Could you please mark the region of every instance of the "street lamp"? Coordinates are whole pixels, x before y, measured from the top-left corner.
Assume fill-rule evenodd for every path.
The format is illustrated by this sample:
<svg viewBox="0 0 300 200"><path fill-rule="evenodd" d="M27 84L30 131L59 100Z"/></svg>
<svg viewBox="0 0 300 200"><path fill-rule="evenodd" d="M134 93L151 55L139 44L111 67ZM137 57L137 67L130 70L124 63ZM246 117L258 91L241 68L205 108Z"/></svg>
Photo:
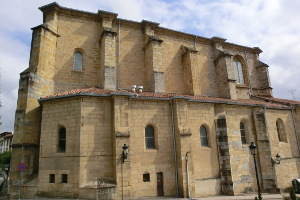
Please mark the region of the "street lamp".
<svg viewBox="0 0 300 200"><path fill-rule="evenodd" d="M124 185L123 180L123 164L125 160L126 158L127 160L128 151L129 145L128 147L125 143L122 148L121 161L122 159L121 166L121 174L122 190L122 200L123 200L124 193L123 190Z"/></svg>
<svg viewBox="0 0 300 200"><path fill-rule="evenodd" d="M254 142L251 142L250 146L249 146L251 154L253 155L255 168L257 182L258 192L258 199L261 200L262 200L261 192L260 191L260 187L258 175L256 161L255 154L256 156L256 146Z"/></svg>
<svg viewBox="0 0 300 200"><path fill-rule="evenodd" d="M279 165L281 160L281 156L277 153L277 156L276 154L275 159L273 158L271 158L272 166L275 166L273 165L278 164Z"/></svg>
<svg viewBox="0 0 300 200"><path fill-rule="evenodd" d="M122 148L123 149L122 152L122 163L124 163L125 159L127 159L128 152L128 148L129 148L125 143Z"/></svg>

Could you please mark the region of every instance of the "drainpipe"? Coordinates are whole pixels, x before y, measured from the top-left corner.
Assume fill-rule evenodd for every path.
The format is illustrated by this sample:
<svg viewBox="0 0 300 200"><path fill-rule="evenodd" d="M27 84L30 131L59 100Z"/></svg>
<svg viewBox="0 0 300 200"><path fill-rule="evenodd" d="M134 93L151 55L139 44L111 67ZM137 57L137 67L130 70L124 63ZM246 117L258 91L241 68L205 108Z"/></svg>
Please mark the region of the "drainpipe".
<svg viewBox="0 0 300 200"><path fill-rule="evenodd" d="M244 51L245 57L246 66L247 70L247 74L249 83L249 98L251 98L252 92L252 87L250 74L248 64L248 58L246 50L246 47Z"/></svg>
<svg viewBox="0 0 300 200"><path fill-rule="evenodd" d="M294 112L295 114L295 109L293 106L291 110L292 115L293 127L294 127L296 139L299 153L300 153L300 149L298 137L298 133L295 122L295 117Z"/></svg>
<svg viewBox="0 0 300 200"><path fill-rule="evenodd" d="M120 89L120 18L118 21L118 59L117 74L117 89Z"/></svg>
<svg viewBox="0 0 300 200"><path fill-rule="evenodd" d="M176 197L180 196L179 195L178 182L178 169L177 160L176 143L175 127L174 116L174 109L172 100L170 100L171 115L172 129L173 140L173 144L174 150L173 148L174 153L174 157L175 173L175 181L176 193Z"/></svg>
<svg viewBox="0 0 300 200"><path fill-rule="evenodd" d="M192 153L189 151L188 153L187 151L185 156L186 162L186 171L187 177L186 175L187 179L187 185L188 197L190 200L191 196L190 198L190 192L189 179L189 175L188 171L189 173L188 168L188 154Z"/></svg>
<svg viewBox="0 0 300 200"><path fill-rule="evenodd" d="M268 123L266 115L266 109L267 109L264 105L264 114L266 126L267 132L267 136L270 143L270 140L271 142L269 133L268 128ZM277 166L273 165L273 171L275 178L275 183L277 188L279 188L278 180L277 176L276 167ZM272 149L272 145L273 144L269 143L271 155L271 159L273 158L272 153L273 153Z"/></svg>

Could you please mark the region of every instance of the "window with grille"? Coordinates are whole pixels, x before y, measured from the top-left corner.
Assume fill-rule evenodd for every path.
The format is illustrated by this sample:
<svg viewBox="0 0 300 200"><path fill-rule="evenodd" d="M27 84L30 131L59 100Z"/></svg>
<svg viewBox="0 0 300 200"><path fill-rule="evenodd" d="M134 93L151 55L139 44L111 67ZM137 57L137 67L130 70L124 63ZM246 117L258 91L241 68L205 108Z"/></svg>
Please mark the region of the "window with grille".
<svg viewBox="0 0 300 200"><path fill-rule="evenodd" d="M63 127L62 126L59 130L58 137L58 152L61 152L62 153L66 151L66 129Z"/></svg>
<svg viewBox="0 0 300 200"><path fill-rule="evenodd" d="M244 123L240 122L240 131L242 144L246 144L247 143L246 136L245 127Z"/></svg>
<svg viewBox="0 0 300 200"><path fill-rule="evenodd" d="M243 68L241 62L239 60L235 59L234 62L234 71L236 82L237 83L241 84L245 84L244 77Z"/></svg>
<svg viewBox="0 0 300 200"><path fill-rule="evenodd" d="M68 174L62 174L62 183L68 183Z"/></svg>
<svg viewBox="0 0 300 200"><path fill-rule="evenodd" d="M203 126L201 126L200 129L200 134L201 146L204 147L209 147L208 140L207 129Z"/></svg>
<svg viewBox="0 0 300 200"><path fill-rule="evenodd" d="M149 125L147 127L146 125L145 132L145 141L146 149L155 149L155 143L154 130L153 126Z"/></svg>
<svg viewBox="0 0 300 200"><path fill-rule="evenodd" d="M77 52L75 53L74 54L73 69L76 71L82 71L82 54L78 52Z"/></svg>
<svg viewBox="0 0 300 200"><path fill-rule="evenodd" d="M55 183L55 174L49 174L49 183Z"/></svg>

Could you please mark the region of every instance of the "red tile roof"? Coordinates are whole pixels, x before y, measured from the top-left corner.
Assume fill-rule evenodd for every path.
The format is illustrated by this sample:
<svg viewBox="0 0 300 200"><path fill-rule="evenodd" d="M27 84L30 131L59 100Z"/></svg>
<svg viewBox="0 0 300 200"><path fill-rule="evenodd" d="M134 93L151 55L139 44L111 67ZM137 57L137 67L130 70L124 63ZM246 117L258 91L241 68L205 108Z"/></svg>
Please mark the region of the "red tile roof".
<svg viewBox="0 0 300 200"><path fill-rule="evenodd" d="M236 99L238 100L220 98L207 96L201 96L185 95L173 93L163 93L143 92L141 93L137 92L133 92L129 90L106 90L94 87L90 88L75 89L68 91L62 92L47 96L41 97L40 101L44 101L49 100L73 96L90 95L105 95L109 96L114 95L128 95L134 98L141 98L139 99L147 98L158 99L185 98L191 101L209 102L216 103L234 104L241 105L260 106L264 106L274 108L289 108L289 106L285 104L278 102L267 102L262 100L252 99ZM286 100L289 101L291 100Z"/></svg>
<svg viewBox="0 0 300 200"><path fill-rule="evenodd" d="M276 98L267 96L253 95L254 98L259 99L270 102L282 104L290 106L290 105L294 106L298 106L300 105L300 101L291 100L285 99Z"/></svg>

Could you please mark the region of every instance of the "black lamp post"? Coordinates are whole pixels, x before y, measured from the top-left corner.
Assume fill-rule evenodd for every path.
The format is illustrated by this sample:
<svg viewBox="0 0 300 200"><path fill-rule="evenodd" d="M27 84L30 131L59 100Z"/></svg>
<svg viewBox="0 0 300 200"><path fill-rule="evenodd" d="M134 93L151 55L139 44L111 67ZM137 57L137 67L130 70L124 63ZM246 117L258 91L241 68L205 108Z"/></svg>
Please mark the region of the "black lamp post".
<svg viewBox="0 0 300 200"><path fill-rule="evenodd" d="M258 199L261 200L262 200L261 192L260 191L260 187L258 175L256 161L255 154L256 156L256 144L255 146L254 142L251 142L250 146L249 146L251 154L253 155L255 168L257 182L258 192Z"/></svg>
<svg viewBox="0 0 300 200"><path fill-rule="evenodd" d="M122 159L121 168L121 173L122 189L122 200L123 200L123 195L124 197L123 193L123 189L124 185L123 180L123 164L125 160L126 158L127 160L128 151L129 145L128 147L125 143L122 148L121 161Z"/></svg>
<svg viewBox="0 0 300 200"><path fill-rule="evenodd" d="M122 154L122 163L124 163L125 159L127 159L128 152L128 148L129 148L125 143L122 148L123 149Z"/></svg>

